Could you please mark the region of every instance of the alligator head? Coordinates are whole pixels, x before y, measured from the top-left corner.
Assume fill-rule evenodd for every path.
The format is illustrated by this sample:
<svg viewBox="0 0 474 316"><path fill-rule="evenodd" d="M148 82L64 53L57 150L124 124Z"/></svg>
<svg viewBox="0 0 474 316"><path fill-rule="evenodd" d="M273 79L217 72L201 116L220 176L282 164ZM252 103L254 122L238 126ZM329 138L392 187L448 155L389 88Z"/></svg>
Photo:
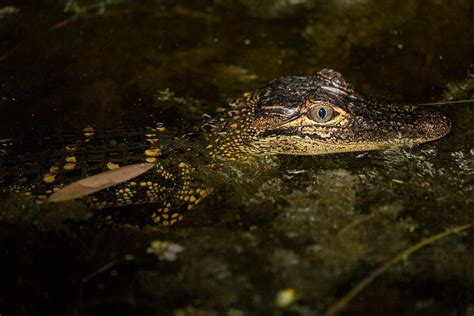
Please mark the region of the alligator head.
<svg viewBox="0 0 474 316"><path fill-rule="evenodd" d="M232 157L234 152L269 155L276 154L312 155L345 152L376 150L411 146L441 138L450 131L451 123L445 116L438 112L419 110L412 106L399 106L367 100L357 94L349 83L338 73L329 69L324 69L315 76L307 77L287 76L270 81L265 88L256 92L237 102L232 111L228 112L228 118L214 120L212 133L215 144L211 146L215 155Z"/></svg>

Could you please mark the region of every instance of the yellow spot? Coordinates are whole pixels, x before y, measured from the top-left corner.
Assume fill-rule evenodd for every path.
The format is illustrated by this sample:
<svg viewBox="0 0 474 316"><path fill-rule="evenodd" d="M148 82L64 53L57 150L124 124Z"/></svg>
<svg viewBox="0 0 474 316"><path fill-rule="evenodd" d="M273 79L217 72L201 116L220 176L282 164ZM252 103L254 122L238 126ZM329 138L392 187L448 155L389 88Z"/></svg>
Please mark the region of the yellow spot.
<svg viewBox="0 0 474 316"><path fill-rule="evenodd" d="M155 223L161 222L159 221L161 220L160 216L155 216L157 217L153 217L155 218L153 219Z"/></svg>
<svg viewBox="0 0 474 316"><path fill-rule="evenodd" d="M68 157L65 158L66 162L73 163L77 162L76 157L72 156Z"/></svg>
<svg viewBox="0 0 474 316"><path fill-rule="evenodd" d="M165 219L168 219L169 217L169 215L168 214L164 214L161 216Z"/></svg>
<svg viewBox="0 0 474 316"><path fill-rule="evenodd" d="M53 190L55 192L57 192L61 189L58 187L54 187Z"/></svg>
<svg viewBox="0 0 474 316"><path fill-rule="evenodd" d="M171 216L171 218L175 218L179 216L178 213L173 213Z"/></svg>
<svg viewBox="0 0 474 316"><path fill-rule="evenodd" d="M158 143L158 139L156 138L148 138L146 139L150 144L155 145Z"/></svg>
<svg viewBox="0 0 474 316"><path fill-rule="evenodd" d="M159 149L149 149L145 151L145 155L155 157L159 155L160 151Z"/></svg>
<svg viewBox="0 0 474 316"><path fill-rule="evenodd" d="M163 212L169 212L169 208L167 207L163 209Z"/></svg>
<svg viewBox="0 0 474 316"><path fill-rule="evenodd" d="M167 226L169 225L169 222L168 221L164 221L163 220L162 225Z"/></svg>
<svg viewBox="0 0 474 316"><path fill-rule="evenodd" d="M67 145L65 148L68 153L71 153L77 150L78 146L74 145Z"/></svg>
<svg viewBox="0 0 474 316"><path fill-rule="evenodd" d="M50 166L49 172L53 174L55 174L59 172L59 167L57 166L52 166L51 168Z"/></svg>
<svg viewBox="0 0 474 316"><path fill-rule="evenodd" d="M146 162L150 163L154 163L158 160L156 158L152 157L148 157L144 160L146 160Z"/></svg>
<svg viewBox="0 0 474 316"><path fill-rule="evenodd" d="M193 195L189 198L189 202L193 203L197 200L195 196Z"/></svg>
<svg viewBox="0 0 474 316"><path fill-rule="evenodd" d="M53 183L55 180L55 175L51 174L50 175L49 173L44 175L43 180L46 183Z"/></svg>
<svg viewBox="0 0 474 316"><path fill-rule="evenodd" d="M187 209L190 210L192 210L193 206L194 205L188 205Z"/></svg>
<svg viewBox="0 0 474 316"><path fill-rule="evenodd" d="M91 137L93 136L95 132L94 128L90 127L87 127L83 129L83 133L85 137Z"/></svg>
<svg viewBox="0 0 474 316"><path fill-rule="evenodd" d="M170 222L171 225L173 225L177 223L177 220L176 219L172 219Z"/></svg>
<svg viewBox="0 0 474 316"><path fill-rule="evenodd" d="M71 170L75 168L76 164L74 163L67 163L62 167L66 170Z"/></svg>
<svg viewBox="0 0 474 316"><path fill-rule="evenodd" d="M119 167L119 165L112 162L108 162L107 164L107 168L110 170L118 169Z"/></svg>
<svg viewBox="0 0 474 316"><path fill-rule="evenodd" d="M182 221L184 218L181 214L178 218L179 221Z"/></svg>
<svg viewBox="0 0 474 316"><path fill-rule="evenodd" d="M146 182L142 182L141 181L140 186L144 187L148 185L147 184Z"/></svg>
<svg viewBox="0 0 474 316"><path fill-rule="evenodd" d="M180 162L178 165L178 167L183 168L187 167L187 164L183 162Z"/></svg>
<svg viewBox="0 0 474 316"><path fill-rule="evenodd" d="M132 186L136 186L138 184L135 182L130 182L131 187Z"/></svg>
<svg viewBox="0 0 474 316"><path fill-rule="evenodd" d="M155 131L159 132L163 132L167 130L166 129L164 126L157 126L155 129Z"/></svg>

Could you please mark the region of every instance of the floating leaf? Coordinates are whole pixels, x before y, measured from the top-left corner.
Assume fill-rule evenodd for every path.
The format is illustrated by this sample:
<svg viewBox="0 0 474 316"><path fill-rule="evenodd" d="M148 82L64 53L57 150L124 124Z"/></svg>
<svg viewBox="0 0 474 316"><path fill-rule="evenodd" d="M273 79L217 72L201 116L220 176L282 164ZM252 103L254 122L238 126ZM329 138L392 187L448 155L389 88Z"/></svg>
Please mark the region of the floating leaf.
<svg viewBox="0 0 474 316"><path fill-rule="evenodd" d="M71 200L89 195L127 181L140 175L146 172L155 166L155 164L147 163L141 163L126 166L116 169L103 172L93 176L88 177L72 183L59 190L51 195L48 200L50 202L59 202Z"/></svg>

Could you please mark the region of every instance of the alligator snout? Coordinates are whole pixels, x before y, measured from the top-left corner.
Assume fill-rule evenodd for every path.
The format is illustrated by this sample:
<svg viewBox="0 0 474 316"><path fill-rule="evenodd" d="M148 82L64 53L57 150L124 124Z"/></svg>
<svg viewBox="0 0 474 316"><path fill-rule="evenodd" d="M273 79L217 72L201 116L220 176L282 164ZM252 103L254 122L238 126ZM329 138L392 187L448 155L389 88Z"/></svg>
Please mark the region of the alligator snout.
<svg viewBox="0 0 474 316"><path fill-rule="evenodd" d="M415 124L426 140L427 141L435 140L440 138L448 134L451 129L452 124L450 120L443 114L439 112L431 111L420 111L420 117L416 124Z"/></svg>

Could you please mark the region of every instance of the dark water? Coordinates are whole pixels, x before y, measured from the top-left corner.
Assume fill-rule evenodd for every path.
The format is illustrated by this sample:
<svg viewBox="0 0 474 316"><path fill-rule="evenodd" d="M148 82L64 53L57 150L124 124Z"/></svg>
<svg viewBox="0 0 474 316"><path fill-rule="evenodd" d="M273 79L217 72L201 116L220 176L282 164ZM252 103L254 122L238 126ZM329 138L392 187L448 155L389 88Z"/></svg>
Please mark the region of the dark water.
<svg viewBox="0 0 474 316"><path fill-rule="evenodd" d="M217 188L215 195L187 218L186 224L175 229L151 226L139 227L132 221L117 220L124 214L140 217L141 207L104 214L92 212L79 202L58 206L42 206L23 198L11 198L0 203L0 315L98 315L106 312L121 315L321 315L365 277L405 249L423 239L446 230L474 222L474 116L472 105L460 103L439 108L453 120L453 131L443 139L411 149L363 154L263 159L248 166L230 166L208 180ZM281 75L310 75L325 67L340 71L362 94L396 102L420 103L474 98L474 4L470 1L279 0L275 1L224 0L179 2L155 0L141 1L114 0L102 1L37 1L17 0L0 4L0 138L32 134L39 129L80 128L90 125L100 128L135 128L163 121L170 129L187 130L206 112L210 114L230 100ZM474 235L471 229L435 242L389 268L345 306L346 315L474 315ZM184 249L177 257L157 257L146 252L153 240L177 243Z"/></svg>

